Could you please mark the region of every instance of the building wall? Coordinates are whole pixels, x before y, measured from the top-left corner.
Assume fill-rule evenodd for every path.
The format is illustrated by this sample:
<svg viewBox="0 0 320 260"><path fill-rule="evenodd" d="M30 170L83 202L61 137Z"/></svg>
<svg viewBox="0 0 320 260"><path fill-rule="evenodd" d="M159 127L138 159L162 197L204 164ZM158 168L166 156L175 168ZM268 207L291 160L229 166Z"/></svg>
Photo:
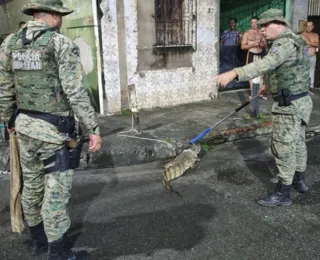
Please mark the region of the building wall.
<svg viewBox="0 0 320 260"><path fill-rule="evenodd" d="M292 27L293 31L297 32L298 30L299 20L307 20L308 14L308 0L292 0L291 4L292 6L291 11L292 9L292 18L291 16Z"/></svg>
<svg viewBox="0 0 320 260"><path fill-rule="evenodd" d="M155 13L155 1L137 0L137 16L140 18L137 20L138 32L144 32L142 33L138 33L138 65L137 71L140 71L154 69L161 69L165 68L170 69L182 67L192 67L192 52L182 52L178 51L172 52L168 55L154 55L153 52L154 51L153 46L156 41L156 28L155 19L153 15L149 15ZM186 22L185 27L190 29L192 24L191 20L185 19ZM195 34L191 33L187 35L192 39ZM179 33L172 32L173 35L177 36ZM190 3L188 0L184 3ZM190 8L193 5L189 5Z"/></svg>
<svg viewBox="0 0 320 260"><path fill-rule="evenodd" d="M97 55L96 40L94 30L94 20L93 15L92 2L90 1L68 0L64 0L63 2L65 6L74 9L73 13L64 17L63 18L63 22L61 30L61 33L66 36L73 40L75 44L77 44L80 50L80 55L81 61L84 71L86 75L86 87L91 100L91 104L95 107L96 111L99 111L99 96L97 68Z"/></svg>
<svg viewBox="0 0 320 260"><path fill-rule="evenodd" d="M126 107L127 101L127 86L134 84L136 89L138 108L149 108L172 106L187 103L210 99L216 95L218 90L212 78L217 74L218 70L219 20L220 5L219 0L198 0L197 5L197 51L193 52L191 56L192 66L187 62L185 66L183 64L178 68L174 68L138 69L139 61L138 53L139 41L139 34L145 33L145 31L138 31L140 18L137 14L138 10L138 0L104 0L101 5L102 10L104 14L101 25L102 29L105 85L105 89L108 107L106 112L111 113L117 112ZM126 42L118 41L122 38ZM154 12L147 15L153 16ZM147 22L155 22L151 20Z"/></svg>
<svg viewBox="0 0 320 260"><path fill-rule="evenodd" d="M12 33L18 29L18 25L20 21L26 21L30 20L30 16L28 16L21 14L21 10L24 5L30 1L28 0L15 0L11 1L8 1L8 3L0 4L0 35L1 37L5 37Z"/></svg>

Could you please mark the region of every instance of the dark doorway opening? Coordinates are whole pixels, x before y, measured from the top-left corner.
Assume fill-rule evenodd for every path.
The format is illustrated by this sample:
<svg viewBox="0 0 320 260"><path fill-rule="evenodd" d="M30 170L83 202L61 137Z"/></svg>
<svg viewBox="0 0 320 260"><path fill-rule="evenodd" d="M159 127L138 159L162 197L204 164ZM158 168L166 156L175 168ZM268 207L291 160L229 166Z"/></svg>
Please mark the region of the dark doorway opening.
<svg viewBox="0 0 320 260"><path fill-rule="evenodd" d="M316 55L317 56L316 65L315 75L314 82L314 87L319 88L320 88L320 52L318 47L318 51ZM309 16L308 19L308 21L312 21L313 22L315 27L313 31L313 32L318 34L320 37L320 16Z"/></svg>

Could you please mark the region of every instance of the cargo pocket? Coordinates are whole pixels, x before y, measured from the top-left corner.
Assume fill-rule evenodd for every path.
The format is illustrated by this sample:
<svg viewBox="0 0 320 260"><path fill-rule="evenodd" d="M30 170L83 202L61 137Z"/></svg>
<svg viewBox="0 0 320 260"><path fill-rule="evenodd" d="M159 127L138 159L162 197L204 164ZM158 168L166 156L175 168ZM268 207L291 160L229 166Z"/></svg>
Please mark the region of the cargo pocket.
<svg viewBox="0 0 320 260"><path fill-rule="evenodd" d="M298 136L295 127L295 120L293 115L290 115L273 113L272 121L273 123L272 138L271 151L273 155L279 159L289 158L294 153L294 144L295 140Z"/></svg>

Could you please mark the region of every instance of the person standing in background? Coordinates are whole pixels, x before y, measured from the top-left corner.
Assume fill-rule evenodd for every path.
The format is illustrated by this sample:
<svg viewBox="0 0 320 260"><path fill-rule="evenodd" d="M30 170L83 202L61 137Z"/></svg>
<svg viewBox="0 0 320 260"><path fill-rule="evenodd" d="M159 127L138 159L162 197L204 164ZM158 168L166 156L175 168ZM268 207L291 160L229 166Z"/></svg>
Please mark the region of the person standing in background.
<svg viewBox="0 0 320 260"><path fill-rule="evenodd" d="M236 18L231 18L229 21L229 29L224 31L221 37L221 45L224 46L233 46L238 45L240 40L241 34L237 31L236 26L237 26L237 22Z"/></svg>
<svg viewBox="0 0 320 260"><path fill-rule="evenodd" d="M316 54L317 50L319 47L319 35L315 33L312 32L314 28L314 24L312 21L308 21L306 25L305 31L301 34L302 39L303 39L307 42L308 52L310 56L310 69L309 73L310 83L310 88L311 90L314 86L314 80L316 64Z"/></svg>
<svg viewBox="0 0 320 260"><path fill-rule="evenodd" d="M251 28L249 31L245 32L242 38L241 43L241 48L242 50L247 51L246 64L252 63L253 62L263 57L263 51L266 46L266 41L259 29L259 27L257 23L259 19L258 17L252 17L250 22L251 24ZM251 93L249 97L251 100L252 94L253 80L249 80L250 88L250 93ZM263 85L263 76L261 76L260 79L260 87L264 86ZM267 98L262 95L260 97L266 100Z"/></svg>

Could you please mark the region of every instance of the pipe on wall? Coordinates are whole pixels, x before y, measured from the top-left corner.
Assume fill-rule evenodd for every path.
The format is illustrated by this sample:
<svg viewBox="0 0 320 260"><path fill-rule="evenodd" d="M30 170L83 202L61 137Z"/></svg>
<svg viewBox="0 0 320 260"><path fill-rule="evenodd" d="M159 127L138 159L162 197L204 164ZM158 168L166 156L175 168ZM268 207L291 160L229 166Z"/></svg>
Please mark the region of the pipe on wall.
<svg viewBox="0 0 320 260"><path fill-rule="evenodd" d="M96 49L97 69L98 82L99 96L99 104L100 114L103 115L104 113L104 104L103 93L102 70L101 51L99 28L98 13L97 0L92 0L93 15L94 21L94 29L95 39Z"/></svg>

